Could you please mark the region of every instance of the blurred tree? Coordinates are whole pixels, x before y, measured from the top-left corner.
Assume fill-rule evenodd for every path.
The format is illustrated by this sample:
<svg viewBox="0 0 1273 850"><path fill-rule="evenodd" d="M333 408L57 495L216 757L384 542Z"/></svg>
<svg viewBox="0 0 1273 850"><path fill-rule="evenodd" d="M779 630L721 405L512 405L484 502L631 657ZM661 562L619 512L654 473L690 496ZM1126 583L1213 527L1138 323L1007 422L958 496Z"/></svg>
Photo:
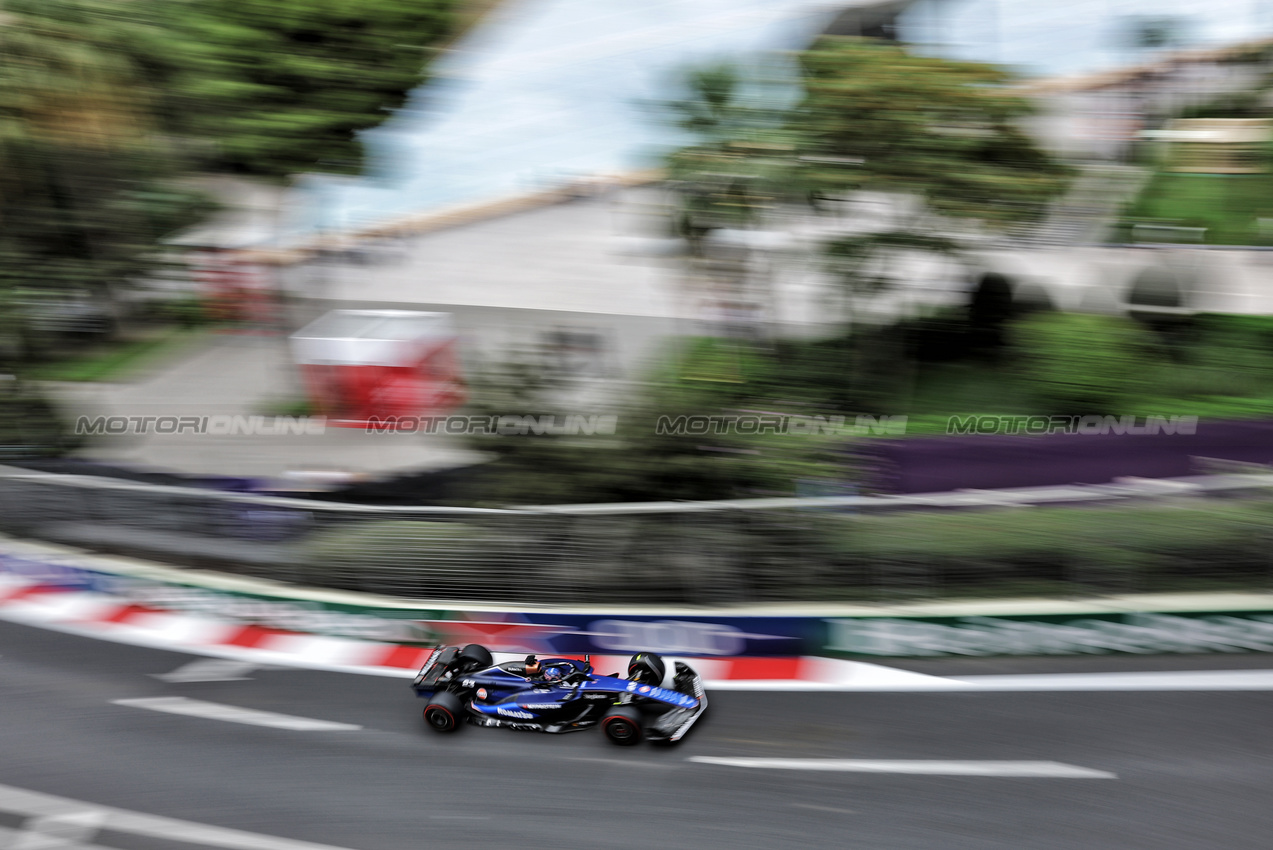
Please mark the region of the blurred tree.
<svg viewBox="0 0 1273 850"><path fill-rule="evenodd" d="M77 437L58 411L36 387L10 374L0 374L0 462L9 462L27 459L62 455L76 448L83 443L83 438Z"/></svg>
<svg viewBox="0 0 1273 850"><path fill-rule="evenodd" d="M1098 315L1057 313L1039 313L1014 323L1011 330L1015 363L1043 412L1065 415L1120 414L1132 409L1136 400L1153 387L1153 364L1162 361L1155 336L1132 319Z"/></svg>
<svg viewBox="0 0 1273 850"><path fill-rule="evenodd" d="M161 104L168 124L199 147L194 150L214 169L274 176L304 171L357 172L363 159L355 133L379 125L425 79L425 68L436 46L452 33L454 0L151 0L173 37L169 46L150 61L151 70L166 81L167 94Z"/></svg>
<svg viewBox="0 0 1273 850"><path fill-rule="evenodd" d="M860 190L889 191L923 199L925 207L943 215L972 218L991 224L1005 224L1042 211L1044 204L1065 186L1069 170L1038 148L1017 123L1033 111L1028 101L1005 90L1011 75L995 66L914 55L897 45L853 38L825 38L801 56L806 96L790 116L801 143L800 174L804 185L819 196L843 197Z"/></svg>
<svg viewBox="0 0 1273 850"><path fill-rule="evenodd" d="M469 438L469 447L495 455L493 462L474 479L464 497L484 504L546 504L622 501L702 500L752 496L794 495L797 481L827 478L832 469L831 454L842 438L826 434L742 434L713 425L708 434L675 433L665 426L681 417L717 416L756 411L752 385L710 382L681 383L661 373L657 380L635 385L622 404L614 407L618 424L614 435L477 435ZM521 415L538 416L578 406L568 403L574 387L553 379L531 359L525 358L484 371L473 383L469 412L486 416ZM754 375L769 367L759 356L749 356L743 368ZM784 410L783 404L764 408L768 413Z"/></svg>
<svg viewBox="0 0 1273 850"><path fill-rule="evenodd" d="M42 329L57 329L66 304L91 299L108 327L119 288L153 264L156 244L163 235L194 223L208 208L198 195L161 181L174 173L165 145L155 137L151 109L154 91L147 86L145 72L133 58L156 38L136 5L112 0L6 0L0 32L0 236L0 290L6 307L0 329L6 354L37 348Z"/></svg>
<svg viewBox="0 0 1273 850"><path fill-rule="evenodd" d="M678 126L699 137L698 143L673 153L668 161L672 178L689 188L690 213L704 218L747 219L766 206L800 199L825 212L827 201L842 201L861 191L881 192L922 202L896 205L894 221L881 221L872 233L832 243L828 253L859 278L866 273L864 256L880 250L943 250L949 246L934 215L973 219L993 227L1041 214L1047 202L1065 187L1070 170L1037 147L1017 123L1033 111L1030 102L1007 91L1010 74L993 66L914 55L895 44L860 38L826 37L800 56L802 96L790 105L755 86L747 89L738 70L718 64L689 72L683 97L666 105ZM734 192L716 190L704 206L700 186L734 188ZM745 191L758 183L761 191Z"/></svg>
<svg viewBox="0 0 1273 850"><path fill-rule="evenodd" d="M801 56L806 96L790 117L801 143L796 180L816 205L823 200L845 200L862 191L881 192L891 199L887 212L867 230L833 239L825 246L828 269L842 282L851 301L891 287L896 271L894 259L908 252L947 253L958 251L961 238L952 219L966 219L991 229L1038 216L1066 184L1070 169L1047 155L1023 131L1018 122L1032 112L1031 103L1005 90L1010 74L994 66L915 55L894 44L861 39L825 38Z"/></svg>
<svg viewBox="0 0 1273 850"><path fill-rule="evenodd" d="M801 95L786 106L769 106L775 99L748 101L736 76L714 66L692 73L686 81L687 96L671 107L681 127L698 135L700 142L670 155L669 172L680 192L679 229L701 251L702 236L716 226L763 226L770 211L812 209L816 214L841 219L821 250L825 270L841 284L842 306L850 320L858 317L860 304L893 286L904 256L956 253L970 229L991 229L1036 216L1065 187L1070 170L1038 148L1019 126L1032 105L1005 89L1010 74L992 66L914 55L896 44L861 38L825 37L799 56ZM864 392L860 345L847 346L843 376L853 398ZM851 209L866 192L882 200L869 214Z"/></svg>
<svg viewBox="0 0 1273 850"><path fill-rule="evenodd" d="M692 69L686 75L681 98L667 102L664 106L676 116L675 123L681 128L706 140L730 141L747 125L745 118L748 114L738 96L742 73L737 66L723 62Z"/></svg>
<svg viewBox="0 0 1273 850"><path fill-rule="evenodd" d="M702 239L714 228L755 226L763 213L785 194L784 184L793 149L784 133L784 93L782 86L764 78L763 72L749 74L729 63L716 63L689 70L681 82L681 97L662 103L673 124L697 140L695 144L673 152L668 159L669 184L678 192L682 206L675 221L677 233L686 239L695 255L702 254Z"/></svg>

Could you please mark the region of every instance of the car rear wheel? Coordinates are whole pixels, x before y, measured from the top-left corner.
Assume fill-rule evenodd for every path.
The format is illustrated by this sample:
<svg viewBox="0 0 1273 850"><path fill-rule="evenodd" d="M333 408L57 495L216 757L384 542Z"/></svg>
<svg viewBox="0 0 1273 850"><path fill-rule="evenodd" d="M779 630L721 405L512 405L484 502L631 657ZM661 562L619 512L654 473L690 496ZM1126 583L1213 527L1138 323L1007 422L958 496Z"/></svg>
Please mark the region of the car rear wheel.
<svg viewBox="0 0 1273 850"><path fill-rule="evenodd" d="M606 737L611 743L622 746L631 746L640 743L644 736L640 714L637 710L628 706L619 706L610 710L603 719L601 724Z"/></svg>
<svg viewBox="0 0 1273 850"><path fill-rule="evenodd" d="M476 644L470 644L463 647L457 655L456 672L468 672L493 666L494 660L490 652L483 646Z"/></svg>
<svg viewBox="0 0 1273 850"><path fill-rule="evenodd" d="M458 696L448 691L444 691L434 695L424 710L423 716L426 723L433 731L441 733L447 733L456 731L462 723L464 716L464 708L463 703Z"/></svg>

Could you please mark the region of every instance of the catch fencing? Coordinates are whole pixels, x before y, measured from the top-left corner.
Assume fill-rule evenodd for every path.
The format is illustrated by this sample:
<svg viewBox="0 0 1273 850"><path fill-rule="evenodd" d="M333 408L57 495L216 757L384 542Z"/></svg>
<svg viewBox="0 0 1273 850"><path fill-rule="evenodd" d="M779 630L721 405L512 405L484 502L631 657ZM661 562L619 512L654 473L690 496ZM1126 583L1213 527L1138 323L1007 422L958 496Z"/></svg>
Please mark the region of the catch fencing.
<svg viewBox="0 0 1273 850"><path fill-rule="evenodd" d="M102 552L294 583L412 598L556 605L593 603L710 605L779 602L881 603L992 596L1072 596L1175 591L1273 589L1273 475L1230 475L1092 486L888 497L850 497L527 507L507 509L367 506L0 468L0 532Z"/></svg>

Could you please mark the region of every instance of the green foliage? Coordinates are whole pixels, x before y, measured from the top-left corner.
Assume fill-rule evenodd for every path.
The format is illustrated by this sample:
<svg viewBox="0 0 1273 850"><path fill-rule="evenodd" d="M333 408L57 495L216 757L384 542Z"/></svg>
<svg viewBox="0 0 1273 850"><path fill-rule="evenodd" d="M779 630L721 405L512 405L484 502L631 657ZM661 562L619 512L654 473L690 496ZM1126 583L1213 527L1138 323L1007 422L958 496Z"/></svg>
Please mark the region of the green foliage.
<svg viewBox="0 0 1273 850"><path fill-rule="evenodd" d="M213 206L203 194L159 183L164 163L161 154L141 149L110 150L53 145L32 138L26 146L13 145L6 190L0 193L0 288L41 290L73 294L87 290L111 294L160 264L155 247L163 237L198 222Z"/></svg>
<svg viewBox="0 0 1273 850"><path fill-rule="evenodd" d="M1031 111L1028 102L1005 91L1008 74L992 66L913 55L899 46L871 40L827 37L800 56L804 96L790 108L749 102L740 91L740 73L724 65L707 66L688 75L685 98L668 106L679 126L699 136L701 143L674 153L669 168L687 196L687 214L713 226L749 218L757 210L781 201L841 198L860 190L886 191L923 198L927 210L999 225L1040 212L1044 203L1063 188L1070 170L1050 158L1021 131L1016 122ZM945 250L942 240L909 228L880 236L879 249ZM852 247L854 259L863 249Z"/></svg>
<svg viewBox="0 0 1273 850"><path fill-rule="evenodd" d="M496 458L476 476L463 501L490 505L683 500L799 495L822 485L842 486L856 477L847 450L856 437L829 435L658 434L658 419L758 412L817 416L906 415L908 436L944 435L950 415L1191 415L1206 419L1273 416L1273 318L1201 316L1172 339L1163 339L1130 318L1040 312L1011 323L1003 361L985 360L967 343L971 330L951 313L858 331L823 340L781 340L767 347L725 340L684 339L648 383L632 385L618 413L618 430L614 436L478 436L469 445ZM473 387L474 413L534 415L572 408L563 385L546 379L532 357L478 378Z"/></svg>
<svg viewBox="0 0 1273 850"><path fill-rule="evenodd" d="M1207 102L1182 109L1179 118L1250 118L1263 117L1269 113L1265 103L1267 92L1267 83L1265 87L1249 90L1225 93Z"/></svg>
<svg viewBox="0 0 1273 850"><path fill-rule="evenodd" d="M64 382L119 381L150 364L161 362L190 345L199 335L188 328L180 330L174 330L130 340L115 340L107 344L98 345L65 357L55 357L26 369L26 377L32 380Z"/></svg>
<svg viewBox="0 0 1273 850"><path fill-rule="evenodd" d="M331 527L313 534L294 546L293 559L304 566L304 580L322 585L377 592L415 592L423 594L470 589L474 578L472 569L456 570L456 564L472 565L486 561L489 565L479 581L498 582L507 553L501 553L509 545L481 527L458 522L393 520L375 520Z"/></svg>
<svg viewBox="0 0 1273 850"><path fill-rule="evenodd" d="M1020 321L1012 328L1014 353L1022 378L1044 412L1064 414L1110 413L1125 411L1129 403L1150 389L1157 355L1156 339L1133 320L1107 316L1058 313L1040 313Z"/></svg>
<svg viewBox="0 0 1273 850"><path fill-rule="evenodd" d="M1193 499L1092 508L1055 507L913 512L857 515L820 510L678 512L653 514L540 516L500 528L484 524L406 520L361 522L324 529L297 545L290 559L302 566L304 580L329 586L429 596L502 593L534 584L558 601L572 591L589 600L718 604L746 598L877 600L906 594L989 597L1072 593L1077 585L1098 592L1180 592L1246 588L1273 579L1268 543L1273 504L1266 495L1244 500ZM586 553L588 569L579 568L580 553Z"/></svg>
<svg viewBox="0 0 1273 850"><path fill-rule="evenodd" d="M635 386L628 399L610 411L618 416L615 435L481 435L470 438L470 447L496 456L474 483L466 498L485 504L535 504L716 499L764 495L793 495L796 481L827 477L836 438L826 435L744 435L728 433L701 435L660 433L659 425L684 416L709 416L753 411L762 403L766 412L802 412L800 406L770 400L758 392L770 363L743 342L730 366L743 380L701 380L701 375L720 375L720 349L696 347L693 341L669 360L654 382ZM531 360L492 369L473 382L471 412L486 415L542 415L561 409L562 387L547 379Z"/></svg>
<svg viewBox="0 0 1273 850"><path fill-rule="evenodd" d="M363 156L355 134L380 124L423 80L431 50L453 31L453 0L158 0L162 22L173 38L167 50L157 56L153 71L165 80L164 110L168 124L182 134L212 147L202 152L214 168L276 176L313 170L357 172Z"/></svg>
<svg viewBox="0 0 1273 850"><path fill-rule="evenodd" d="M1003 364L960 355L918 364L914 395L908 398L898 393L880 406L909 415L907 435L942 434L949 415L983 415L1075 414L1102 411L1119 415L1195 415L1205 419L1236 419L1273 416L1273 321L1269 317L1201 315L1160 336L1130 320L1094 317L1102 342L1093 343L1086 331L1059 333L1047 346L1052 353L1035 352L1027 357L1019 346L1008 347ZM1149 354L1134 355L1127 349L1109 345L1126 331L1131 334L1131 351L1149 344ZM1064 326L1085 325L1084 319L1057 314L1055 319L1031 321ZM1079 393L1067 385L1090 382L1099 385ZM1008 326L1010 334L1020 340L1023 322ZM1052 365L1037 373L1032 365L1039 358ZM1066 386L1044 386L1041 382L1054 380Z"/></svg>
<svg viewBox="0 0 1273 850"><path fill-rule="evenodd" d="M146 311L147 318L162 324L170 324L189 329L207 326L215 323L205 299L197 296L187 296L162 300L151 303Z"/></svg>
<svg viewBox="0 0 1273 850"><path fill-rule="evenodd" d="M0 35L0 163L0 290L11 310L1 331L11 354L15 338L27 353L41 349L40 333L27 318L29 305L88 296L111 305L118 289L154 266L158 239L194 223L212 207L203 196L162 182L175 174L174 159L154 132L151 110L155 94L140 57L156 41L152 25L142 19L138 5L104 0L9 0Z"/></svg>
<svg viewBox="0 0 1273 850"><path fill-rule="evenodd" d="M81 441L66 426L57 412L36 386L10 375L0 375L0 462L23 458L57 456L74 449Z"/></svg>
<svg viewBox="0 0 1273 850"><path fill-rule="evenodd" d="M141 25L119 3L108 0L7 0L0 37L0 139L0 179L15 179L10 157L27 151L32 141L111 150L136 143L146 130L148 88L128 46L140 40Z"/></svg>
<svg viewBox="0 0 1273 850"><path fill-rule="evenodd" d="M727 141L736 136L745 124L746 111L741 106L738 95L741 71L735 66L725 62L693 69L686 75L684 99L668 102L665 107L677 115L676 124L686 131L703 138Z"/></svg>
<svg viewBox="0 0 1273 850"><path fill-rule="evenodd" d="M1267 173L1245 174L1219 174L1159 172L1154 176L1124 215L1114 238L1130 242L1133 237L1132 228L1138 224L1206 228L1206 244L1273 245L1273 233L1260 223L1260 219L1273 219L1273 175Z"/></svg>
<svg viewBox="0 0 1273 850"><path fill-rule="evenodd" d="M257 405L254 411L265 416L284 416L301 417L321 415L311 399L300 397L282 397L269 399Z"/></svg>
<svg viewBox="0 0 1273 850"><path fill-rule="evenodd" d="M898 192L923 198L929 208L946 215L975 218L991 223L1009 223L1041 210L1041 205L1064 187L1068 169L1051 159L1026 136L1016 122L1031 112L1030 103L1004 90L1009 74L996 67L912 54L900 46L871 40L826 37L802 55L806 97L789 118L801 148L800 180L813 193L840 197L862 189Z"/></svg>
<svg viewBox="0 0 1273 850"><path fill-rule="evenodd" d="M842 199L861 191L885 192L898 198L920 199L920 205L885 229L832 240L825 248L825 266L853 299L877 295L894 284L893 258L906 253L950 254L960 250L946 226L932 216L974 219L992 228L1036 217L1067 182L1069 169L1049 157L1027 137L1016 122L1031 112L1030 103L1003 90L1009 74L992 66L915 55L896 45L863 39L824 38L803 55L805 98L788 119L799 145L792 180L812 199Z"/></svg>
<svg viewBox="0 0 1273 850"><path fill-rule="evenodd" d="M1210 502L1204 501L1081 508L1068 507L889 514L830 518L820 527L845 575L855 575L855 569L877 569L882 576L897 568L917 568L939 593L1015 593L1031 587L1041 592L1058 591L1074 580L1112 591L1147 592L1249 585L1252 579L1268 579L1273 566L1268 554L1268 523L1273 514L1273 503L1262 499L1245 502Z"/></svg>
<svg viewBox="0 0 1273 850"><path fill-rule="evenodd" d="M700 249L699 238L712 228L742 226L753 223L777 201L790 195L794 147L784 125L786 118L779 94L768 81L725 62L690 70L684 77L682 98L662 104L674 124L698 139L698 143L674 152L667 161L670 184L678 190L682 205L676 229L690 241L692 249Z"/></svg>
<svg viewBox="0 0 1273 850"><path fill-rule="evenodd" d="M381 548L389 545L395 563L418 567L430 565L449 552L478 553L487 538L481 528L460 523L398 520L383 521L377 520L330 528L310 536L303 544L304 551L312 561L346 564L371 563L384 560ZM402 557L408 558L408 564L402 564Z"/></svg>

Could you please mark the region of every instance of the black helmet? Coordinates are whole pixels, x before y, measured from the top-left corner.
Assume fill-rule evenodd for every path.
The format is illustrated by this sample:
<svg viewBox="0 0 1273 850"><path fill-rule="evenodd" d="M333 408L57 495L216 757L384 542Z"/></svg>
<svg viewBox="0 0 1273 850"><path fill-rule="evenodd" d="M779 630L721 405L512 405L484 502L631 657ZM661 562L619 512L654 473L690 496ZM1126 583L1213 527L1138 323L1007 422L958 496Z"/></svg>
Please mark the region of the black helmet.
<svg viewBox="0 0 1273 850"><path fill-rule="evenodd" d="M657 685L663 681L666 670L664 662L658 655L651 653L638 653L631 658L628 667L628 679L634 681L649 685Z"/></svg>

